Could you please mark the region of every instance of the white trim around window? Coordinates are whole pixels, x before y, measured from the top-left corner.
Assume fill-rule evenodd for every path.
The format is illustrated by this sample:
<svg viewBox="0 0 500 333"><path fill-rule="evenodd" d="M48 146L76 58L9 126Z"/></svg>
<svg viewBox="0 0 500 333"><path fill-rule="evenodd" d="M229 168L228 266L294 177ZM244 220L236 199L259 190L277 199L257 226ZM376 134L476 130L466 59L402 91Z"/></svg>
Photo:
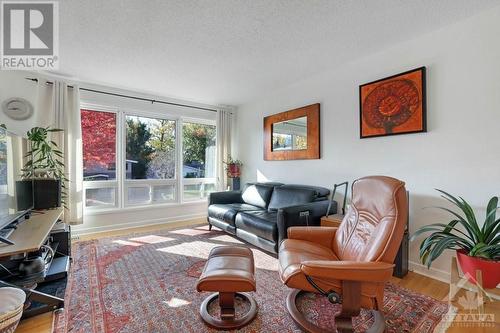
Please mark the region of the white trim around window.
<svg viewBox="0 0 500 333"><path fill-rule="evenodd" d="M84 201L85 203L87 190L97 190L114 191L115 205L85 206L85 214L92 215L111 213L121 210L145 210L154 207L167 207L183 205L189 205L206 202L206 196L216 185L216 178L183 178L183 149L182 145L183 123L196 123L216 126L215 120L176 116L172 114L155 112L126 108L120 108L96 104L83 101L81 105L81 109L104 112L116 113L116 180L84 181ZM126 151L126 116L148 117L149 118L171 120L176 122L176 150L175 177L171 179L126 179L125 161ZM195 198L184 196L185 186L193 186L195 191L199 189L200 196ZM128 191L135 191L138 200L129 200Z"/></svg>

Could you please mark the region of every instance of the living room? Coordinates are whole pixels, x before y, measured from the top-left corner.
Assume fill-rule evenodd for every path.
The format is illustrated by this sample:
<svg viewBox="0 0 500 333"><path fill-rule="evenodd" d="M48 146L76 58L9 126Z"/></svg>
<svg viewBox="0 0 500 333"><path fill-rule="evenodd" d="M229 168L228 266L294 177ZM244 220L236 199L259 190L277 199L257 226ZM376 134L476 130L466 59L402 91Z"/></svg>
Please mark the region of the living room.
<svg viewBox="0 0 500 333"><path fill-rule="evenodd" d="M2 51L0 91L0 332L209 332L223 330L257 332L498 332L500 327L500 219L498 215L499 158L500 82L500 0L264 1L72 1L2 1Z"/></svg>

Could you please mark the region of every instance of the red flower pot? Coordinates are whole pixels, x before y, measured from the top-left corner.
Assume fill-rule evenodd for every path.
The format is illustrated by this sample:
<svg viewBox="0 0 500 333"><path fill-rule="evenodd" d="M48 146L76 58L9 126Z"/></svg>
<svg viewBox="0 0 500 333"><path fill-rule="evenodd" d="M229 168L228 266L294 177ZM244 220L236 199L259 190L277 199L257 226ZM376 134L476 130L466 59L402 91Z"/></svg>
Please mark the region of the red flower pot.
<svg viewBox="0 0 500 333"><path fill-rule="evenodd" d="M462 250L457 250L457 259L461 269L471 283L476 284L476 270L480 270L482 272L483 288L490 289L495 288L500 282L500 261L488 260L483 259L478 257L473 257L469 256Z"/></svg>

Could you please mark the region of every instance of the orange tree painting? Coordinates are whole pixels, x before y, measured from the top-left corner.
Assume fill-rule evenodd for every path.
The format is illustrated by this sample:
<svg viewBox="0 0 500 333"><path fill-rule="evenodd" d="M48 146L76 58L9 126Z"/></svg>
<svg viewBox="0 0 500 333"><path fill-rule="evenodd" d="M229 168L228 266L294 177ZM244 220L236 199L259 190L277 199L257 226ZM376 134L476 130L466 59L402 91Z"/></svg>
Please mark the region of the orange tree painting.
<svg viewBox="0 0 500 333"><path fill-rule="evenodd" d="M421 67L410 71L365 84L360 86L360 137L362 138L421 132L426 132L425 67Z"/></svg>

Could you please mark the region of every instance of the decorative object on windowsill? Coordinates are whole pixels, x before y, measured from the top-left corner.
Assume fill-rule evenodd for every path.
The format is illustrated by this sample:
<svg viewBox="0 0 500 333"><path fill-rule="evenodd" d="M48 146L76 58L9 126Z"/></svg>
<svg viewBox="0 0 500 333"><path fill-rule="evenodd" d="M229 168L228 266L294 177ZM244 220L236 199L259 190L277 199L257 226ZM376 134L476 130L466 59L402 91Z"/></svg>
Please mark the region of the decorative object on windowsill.
<svg viewBox="0 0 500 333"><path fill-rule="evenodd" d="M442 197L460 209L460 213L444 207L436 207L451 214L453 218L448 224L438 223L427 225L420 228L412 235L412 240L423 233L432 232L422 242L420 246L420 256L422 263L430 267L433 261L441 255L445 249L456 250L458 262L461 269L471 283L476 284L476 271L480 271L483 278L483 288L495 288L500 282L500 219L495 215L498 208L498 197L492 197L487 205L485 221L481 228L478 223L476 216L471 206L461 197L457 198L443 191L438 190L442 195Z"/></svg>
<svg viewBox="0 0 500 333"><path fill-rule="evenodd" d="M230 156L232 155L228 155L227 160L222 163L224 163L228 178L230 178L232 183L232 190L239 190L240 188L240 184L241 168L243 164L240 160L235 160Z"/></svg>
<svg viewBox="0 0 500 333"><path fill-rule="evenodd" d="M337 184L334 184L334 188L333 188L329 204L327 210L325 217L328 219L330 212L331 207L334 200L334 197L336 193L337 188L343 186L345 186L343 197L342 210L342 215L345 215L345 210L347 197L348 183L347 181Z"/></svg>
<svg viewBox="0 0 500 333"><path fill-rule="evenodd" d="M4 101L2 105L2 109L5 115L12 119L17 120L25 120L30 118L33 114L33 107L31 103L27 100L23 98L17 97L13 97L15 98L10 98Z"/></svg>
<svg viewBox="0 0 500 333"><path fill-rule="evenodd" d="M411 133L426 132L426 67L422 67L364 84L359 86L360 114L360 138L383 136Z"/></svg>
<svg viewBox="0 0 500 333"><path fill-rule="evenodd" d="M9 287L0 288L0 298L2 301L0 304L0 332L11 333L15 331L23 313L24 303L26 299L26 295L24 291L20 289L16 288Z"/></svg>
<svg viewBox="0 0 500 333"><path fill-rule="evenodd" d="M35 209L47 209L65 206L66 188L65 184L68 180L64 173L63 153L59 149L58 144L49 137L53 133L62 132L61 129L34 127L27 134L29 140L31 145L31 151L27 154L33 157L25 163L23 171L23 179L34 179L34 203Z"/></svg>
<svg viewBox="0 0 500 333"><path fill-rule="evenodd" d="M311 159L320 159L320 103L314 104L268 116L264 118L264 160L288 160Z"/></svg>

